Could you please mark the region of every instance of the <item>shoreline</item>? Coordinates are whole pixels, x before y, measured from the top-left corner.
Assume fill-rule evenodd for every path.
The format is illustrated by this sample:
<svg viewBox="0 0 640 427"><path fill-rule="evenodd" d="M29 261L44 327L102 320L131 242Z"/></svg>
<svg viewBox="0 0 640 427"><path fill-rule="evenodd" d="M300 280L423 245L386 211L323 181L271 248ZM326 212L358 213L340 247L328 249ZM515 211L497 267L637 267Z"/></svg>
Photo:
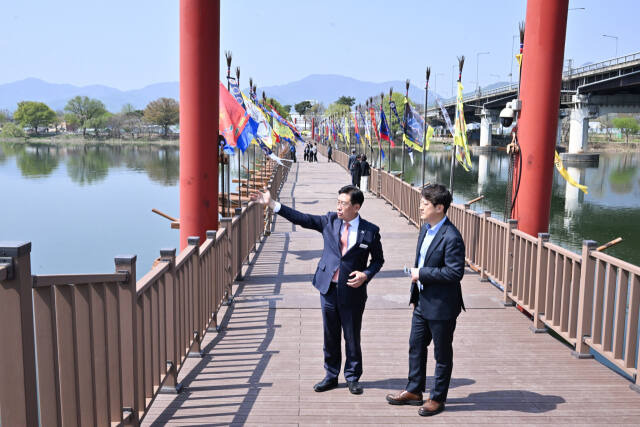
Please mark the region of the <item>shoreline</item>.
<svg viewBox="0 0 640 427"><path fill-rule="evenodd" d="M96 146L100 145L115 146L143 146L174 147L179 147L180 139L157 140L139 139L135 140L123 139L110 139L100 140L76 138L45 138L0 138L0 143L26 144L30 145L51 146ZM591 142L586 152L591 153L604 153L631 152L640 150L640 143L610 142ZM450 145L445 143L446 138L440 138L432 143L429 151L446 151L445 146ZM472 152L479 145L471 144L470 147Z"/></svg>
<svg viewBox="0 0 640 427"><path fill-rule="evenodd" d="M144 145L164 147L179 147L179 139L161 140L155 140L139 139L135 140L121 139L110 139L100 140L76 138L71 139L59 138L0 138L0 143L7 143L31 145L50 146L95 146L99 145L118 146L129 146Z"/></svg>

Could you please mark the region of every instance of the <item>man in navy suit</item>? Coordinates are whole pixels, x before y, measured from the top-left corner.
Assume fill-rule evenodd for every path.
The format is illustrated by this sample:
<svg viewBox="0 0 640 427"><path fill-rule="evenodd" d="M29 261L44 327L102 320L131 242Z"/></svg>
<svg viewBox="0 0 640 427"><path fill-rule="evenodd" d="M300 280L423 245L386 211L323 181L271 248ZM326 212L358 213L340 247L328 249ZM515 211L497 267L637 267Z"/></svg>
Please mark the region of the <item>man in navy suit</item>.
<svg viewBox="0 0 640 427"><path fill-rule="evenodd" d="M360 217L359 212L364 200L364 195L357 187L349 185L341 188L338 192L337 209L322 216L305 214L272 200L268 192L251 194L251 200L266 204L275 212L293 223L323 233L324 247L312 283L320 291L324 333L324 365L326 373L325 378L313 387L317 393L337 388L341 362L341 331L344 335L346 358L344 368L344 374L349 390L352 394L360 394L364 391L358 381L362 373L362 358L360 342L361 323L367 297L367 285L384 264L383 254L378 227Z"/></svg>
<svg viewBox="0 0 640 427"><path fill-rule="evenodd" d="M413 314L410 337L408 384L404 390L396 394L390 394L386 396L388 403L396 405L423 405L419 410L419 415L426 416L434 415L444 410L453 367L453 355L452 342L457 318L464 306L460 282L464 274L465 258L465 247L462 237L457 229L445 215L452 201L451 193L441 184L429 184L423 188L420 206L421 219L426 223L420 229L414 266L411 270L411 290L410 303L413 307ZM422 396L426 382L427 347L433 339L434 345L434 353L436 364L433 389L425 403Z"/></svg>

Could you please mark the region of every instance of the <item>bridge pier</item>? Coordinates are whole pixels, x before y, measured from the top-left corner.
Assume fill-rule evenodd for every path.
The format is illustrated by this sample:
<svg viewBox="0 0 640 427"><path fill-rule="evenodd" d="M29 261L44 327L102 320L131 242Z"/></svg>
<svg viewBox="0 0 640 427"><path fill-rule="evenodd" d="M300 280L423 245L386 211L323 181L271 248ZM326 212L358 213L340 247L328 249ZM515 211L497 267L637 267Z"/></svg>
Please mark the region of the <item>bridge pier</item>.
<svg viewBox="0 0 640 427"><path fill-rule="evenodd" d="M572 154L584 152L587 148L588 140L588 134L590 110L586 95L574 95L573 100L574 104L570 113L570 121L569 142L568 153Z"/></svg>
<svg viewBox="0 0 640 427"><path fill-rule="evenodd" d="M490 110L484 109L484 107L481 113L480 140L480 147L487 147L492 145L492 126L493 118Z"/></svg>

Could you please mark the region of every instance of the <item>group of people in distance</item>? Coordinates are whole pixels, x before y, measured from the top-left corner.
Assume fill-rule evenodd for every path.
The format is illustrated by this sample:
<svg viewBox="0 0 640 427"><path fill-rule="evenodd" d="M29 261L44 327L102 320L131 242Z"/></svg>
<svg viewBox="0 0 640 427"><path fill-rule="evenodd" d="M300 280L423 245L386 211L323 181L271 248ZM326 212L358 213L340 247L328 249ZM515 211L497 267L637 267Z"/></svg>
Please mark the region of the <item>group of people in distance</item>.
<svg viewBox="0 0 640 427"><path fill-rule="evenodd" d="M352 177L352 185L367 192L368 192L368 179L371 173L371 168L369 163L368 163L366 155L362 154L356 154L356 150L352 148L347 167Z"/></svg>
<svg viewBox="0 0 640 427"><path fill-rule="evenodd" d="M319 290L323 324L325 377L313 387L316 392L324 392L336 388L341 368L341 334L344 338L346 358L343 373L349 392L358 395L364 392L359 380L363 372L361 345L361 325L367 297L367 286L384 265L383 249L379 227L361 217L359 213L364 201L364 193L356 186L362 174L350 167L361 168L363 164L368 165L365 158L359 162L352 151L353 160L348 159L354 185L347 185L338 190L336 210L323 215L305 214L273 200L268 192L251 194L251 200L269 206L274 213L301 227L318 231L323 235L324 247L311 284ZM408 383L402 391L385 396L388 404L420 406L418 414L422 416L436 415L444 410L453 367L453 338L457 317L464 308L460 283L464 274L465 260L465 247L461 234L445 215L452 201L452 195L442 184L428 184L421 190L420 215L424 224L419 230L413 268L405 270L410 279L407 302L412 312L409 352ZM426 382L427 347L433 340L436 365L433 385L428 400L423 398Z"/></svg>
<svg viewBox="0 0 640 427"><path fill-rule="evenodd" d="M305 144L304 151L304 160L310 162L316 162L318 161L317 156L317 143L313 143L309 142Z"/></svg>

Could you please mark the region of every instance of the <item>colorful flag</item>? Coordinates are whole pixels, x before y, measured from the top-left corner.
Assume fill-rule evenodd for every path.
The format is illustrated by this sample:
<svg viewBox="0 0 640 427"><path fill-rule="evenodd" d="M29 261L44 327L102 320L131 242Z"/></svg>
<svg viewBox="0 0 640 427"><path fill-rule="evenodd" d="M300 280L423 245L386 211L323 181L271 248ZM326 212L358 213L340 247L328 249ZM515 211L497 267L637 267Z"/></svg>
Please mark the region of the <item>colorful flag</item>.
<svg viewBox="0 0 640 427"><path fill-rule="evenodd" d="M239 104L244 108L245 108L243 100L243 96L236 80L232 78L228 78L229 88L230 86L230 92L234 97Z"/></svg>
<svg viewBox="0 0 640 427"><path fill-rule="evenodd" d="M356 143L359 144L360 144L360 137L358 123L357 111L354 111L354 119L353 117L354 125L354 131L356 139Z"/></svg>
<svg viewBox="0 0 640 427"><path fill-rule="evenodd" d="M458 84L458 91L456 105L456 114L454 128L455 132L454 137L454 145L461 148L455 152L456 158L466 171L469 171L472 166L471 161L466 132L467 128L464 116L463 103L463 87L460 81Z"/></svg>
<svg viewBox="0 0 640 427"><path fill-rule="evenodd" d="M388 141L394 146L391 140L389 135L390 133L389 126L388 128L386 117L382 108L381 106L380 115L380 127L379 129L380 139Z"/></svg>
<svg viewBox="0 0 640 427"><path fill-rule="evenodd" d="M272 135L272 129L268 122L266 117L259 107L249 98L242 93L241 96L243 97L245 109L249 113L250 117L258 123L256 134L256 139L261 139L263 143L270 148L273 146ZM254 140L252 142L259 145L258 141Z"/></svg>
<svg viewBox="0 0 640 427"><path fill-rule="evenodd" d="M404 105L404 128L403 141L410 149L414 149L420 152L423 152L424 134L424 122L422 117L417 112L413 110L407 98L405 96Z"/></svg>
<svg viewBox="0 0 640 427"><path fill-rule="evenodd" d="M373 107L371 107L370 110L371 121L372 127L376 136L379 141L380 137L380 136L376 121L375 116L375 112Z"/></svg>
<svg viewBox="0 0 640 427"><path fill-rule="evenodd" d="M365 139L370 147L371 147L371 132L369 122L365 117L362 112L362 110L360 110L360 115L365 128Z"/></svg>
<svg viewBox="0 0 640 427"><path fill-rule="evenodd" d="M244 137L240 142L239 140L249 120L249 115L244 109L236 100L221 82L219 84L219 134L222 135L228 145L233 147L237 147L244 151L246 146L242 147L246 142Z"/></svg>
<svg viewBox="0 0 640 427"><path fill-rule="evenodd" d="M344 140L348 148L349 146L350 148L350 129L349 120L350 114L346 114L348 115L344 117L343 122L343 127L342 132Z"/></svg>

